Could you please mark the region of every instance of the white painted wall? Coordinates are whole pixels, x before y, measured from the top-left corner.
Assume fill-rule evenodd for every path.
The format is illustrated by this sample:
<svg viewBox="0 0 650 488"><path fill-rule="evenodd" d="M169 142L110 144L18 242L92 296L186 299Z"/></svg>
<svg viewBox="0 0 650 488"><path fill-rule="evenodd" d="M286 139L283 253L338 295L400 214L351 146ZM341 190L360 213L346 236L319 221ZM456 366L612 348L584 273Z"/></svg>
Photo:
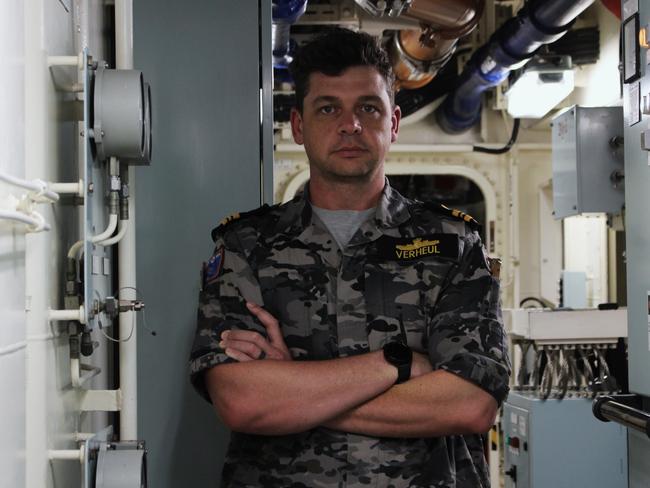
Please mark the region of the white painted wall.
<svg viewBox="0 0 650 488"><path fill-rule="evenodd" d="M24 487L25 473L25 348L24 285L25 281L24 262L25 240L19 225L15 225L0 220L0 386L3 392L0 404L0 457L0 487ZM9 0L1 0L0 5L0 50L0 95L0 171L22 176L24 172L24 106L24 22L22 3ZM0 207L3 207L10 190L4 185L0 184Z"/></svg>
<svg viewBox="0 0 650 488"><path fill-rule="evenodd" d="M546 237L541 234L539 214L539 197L540 187L552 177L551 158L551 151L540 151L523 154L520 153L519 170L519 235L521 252L520 257L520 298L533 297L540 297L541 293L540 246ZM559 274L555 279L559 281Z"/></svg>
<svg viewBox="0 0 650 488"><path fill-rule="evenodd" d="M0 388L2 392L0 410L0 487L54 488L80 486L80 463L67 461L49 462L47 449L76 449L75 434L106 423L105 415L81 415L78 406L78 393L71 388L67 337L58 326L50 325L46 318L48 308L62 308L62 263L69 243L76 239L77 210L69 205L39 204L38 208L52 227L51 232L25 235L24 226L0 220ZM103 1L75 2L71 0L0 0L0 161L0 170L22 178L38 178L48 181L72 181L77 174L77 124L70 120L70 96L55 92L52 75L75 78L75 69L53 73L47 68L47 55L75 55L75 7L83 4L88 13L90 39L99 55L103 47L102 19ZM0 206L9 195L20 196L26 191L0 183ZM106 345L98 336L101 351L90 360L98 365L104 366ZM105 377L97 381L98 386L106 383Z"/></svg>

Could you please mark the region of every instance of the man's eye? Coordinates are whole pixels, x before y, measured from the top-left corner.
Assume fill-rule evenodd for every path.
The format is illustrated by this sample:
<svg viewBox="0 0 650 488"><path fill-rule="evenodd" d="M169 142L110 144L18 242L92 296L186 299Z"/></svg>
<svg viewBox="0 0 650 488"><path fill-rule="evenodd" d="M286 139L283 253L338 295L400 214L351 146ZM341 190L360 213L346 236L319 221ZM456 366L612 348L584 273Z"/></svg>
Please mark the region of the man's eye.
<svg viewBox="0 0 650 488"><path fill-rule="evenodd" d="M319 108L319 112L325 114L330 114L334 113L334 107L330 105L327 105Z"/></svg>
<svg viewBox="0 0 650 488"><path fill-rule="evenodd" d="M361 107L362 112L367 113L374 113L378 111L378 108L373 105L369 104L363 104Z"/></svg>

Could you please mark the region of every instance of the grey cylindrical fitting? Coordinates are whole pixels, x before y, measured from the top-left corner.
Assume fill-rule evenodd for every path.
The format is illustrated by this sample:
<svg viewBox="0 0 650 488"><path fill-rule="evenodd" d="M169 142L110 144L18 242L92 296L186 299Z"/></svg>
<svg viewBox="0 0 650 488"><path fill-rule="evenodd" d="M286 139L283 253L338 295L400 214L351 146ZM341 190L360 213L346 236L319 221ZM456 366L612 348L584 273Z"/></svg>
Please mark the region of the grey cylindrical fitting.
<svg viewBox="0 0 650 488"><path fill-rule="evenodd" d="M118 214L119 210L119 192L117 191L111 191L109 194L109 212L111 215Z"/></svg>
<svg viewBox="0 0 650 488"><path fill-rule="evenodd" d="M120 200L120 220L128 220L129 218L129 207L128 198L126 197L121 197Z"/></svg>
<svg viewBox="0 0 650 488"><path fill-rule="evenodd" d="M99 159L103 160L112 156L119 158L141 158L145 151L145 116L144 85L142 73L136 70L113 70L100 67L95 71L93 106L94 119L92 123L93 127L93 138Z"/></svg>

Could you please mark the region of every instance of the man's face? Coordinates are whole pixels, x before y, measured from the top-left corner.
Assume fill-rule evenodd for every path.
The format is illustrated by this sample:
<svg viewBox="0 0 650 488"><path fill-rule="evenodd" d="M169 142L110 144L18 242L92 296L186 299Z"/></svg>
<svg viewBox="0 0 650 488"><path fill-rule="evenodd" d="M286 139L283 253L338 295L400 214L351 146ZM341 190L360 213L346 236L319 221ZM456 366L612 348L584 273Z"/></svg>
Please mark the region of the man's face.
<svg viewBox="0 0 650 488"><path fill-rule="evenodd" d="M310 164L311 178L339 182L368 181L379 175L383 178L383 164L390 145L397 137L400 115L399 107L392 108L385 81L375 68L364 66L350 67L339 76L330 76L320 73L311 73L309 80L309 88L304 100L302 115L295 108L290 116L295 143L304 144Z"/></svg>

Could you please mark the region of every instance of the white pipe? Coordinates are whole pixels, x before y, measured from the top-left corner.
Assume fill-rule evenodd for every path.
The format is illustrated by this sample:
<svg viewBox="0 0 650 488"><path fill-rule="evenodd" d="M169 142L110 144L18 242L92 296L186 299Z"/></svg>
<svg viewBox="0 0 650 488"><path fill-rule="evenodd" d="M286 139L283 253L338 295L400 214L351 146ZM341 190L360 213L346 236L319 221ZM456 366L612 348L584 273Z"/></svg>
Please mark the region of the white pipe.
<svg viewBox="0 0 650 488"><path fill-rule="evenodd" d="M97 243L110 238L115 231L117 227L118 219L118 214L109 214L109 222L107 227L103 233L99 234L91 237L90 241L93 243Z"/></svg>
<svg viewBox="0 0 650 488"><path fill-rule="evenodd" d="M59 195L49 189L47 183L39 179L35 179L30 181L13 176L3 172L0 172L0 180L8 184L30 190L37 193L38 197L42 196L51 201L59 201Z"/></svg>
<svg viewBox="0 0 650 488"><path fill-rule="evenodd" d="M85 320L84 309L82 305L79 309L71 309L57 310L49 309L47 318L49 322L62 321L78 321L83 324L85 324Z"/></svg>
<svg viewBox="0 0 650 488"><path fill-rule="evenodd" d="M93 243L99 243L111 237L117 226L118 218L117 214L109 214L109 222L107 228L101 233L97 235L91 237L90 242ZM84 242L83 240L79 240L72 245L68 252L67 257L71 259L75 259L79 251L83 246Z"/></svg>
<svg viewBox="0 0 650 488"><path fill-rule="evenodd" d="M137 416L137 327L130 340L119 344L119 354L120 388L123 394L123 405L120 418L120 439L125 440L138 439ZM119 266L118 272L119 288L119 298L123 300L131 300L136 299L135 287L136 287L136 244L135 237L136 220L135 169L129 165L128 174L128 179L130 187L130 212L129 219L131 223L119 244L118 250ZM116 50L116 69L133 69L133 0L115 0ZM134 311L119 313L119 331L120 337L128 337L133 321Z"/></svg>
<svg viewBox="0 0 650 488"><path fill-rule="evenodd" d="M86 364L81 363L79 358L70 358L71 378L71 382L72 386L76 388L80 388L86 382L96 376L101 372L101 368ZM82 371L86 371L86 374L82 373Z"/></svg>
<svg viewBox="0 0 650 488"><path fill-rule="evenodd" d="M22 341L2 347L0 347L0 356L3 356L8 355L23 349L26 347L27 343L26 341Z"/></svg>
<svg viewBox="0 0 650 488"><path fill-rule="evenodd" d="M38 212L33 212L29 215L19 211L11 210L0 210L0 219L12 220L23 223L28 225L28 232L32 232L49 231L51 228L49 224L45 222L44 218Z"/></svg>
<svg viewBox="0 0 650 488"><path fill-rule="evenodd" d="M85 196L84 195L84 189L83 180L81 179L76 183L61 183L51 182L47 185L51 191L61 194L75 194L81 197Z"/></svg>
<svg viewBox="0 0 650 488"><path fill-rule="evenodd" d="M119 230L117 234L111 238L97 243L99 245L106 247L113 245L121 241L128 229L128 220L121 220L120 223Z"/></svg>
<svg viewBox="0 0 650 488"><path fill-rule="evenodd" d="M84 242L83 240L79 240L72 245L68 252L67 257L70 259L76 259L77 255L79 251L83 246Z"/></svg>
<svg viewBox="0 0 650 488"><path fill-rule="evenodd" d="M48 134L55 118L47 95L51 82L49 73L43 72L47 62L42 27L45 23L45 2L22 2L24 14L24 105L25 109L24 126L25 142L24 146L25 174L27 178L33 175L48 175L51 170L50 155L56 153ZM47 341L27 339L25 355L25 425L24 488L43 488L51 478L51 467L48 461L48 448L51 440L48 433L52 431L52 419L48 418L52 408L52 400L49 396L48 379L54 379L51 361L53 357L51 343ZM53 237L46 233L38 233L25 236L25 291L26 313L25 317L26 337L39 337L52 333L47 315L50 296L50 284L55 282L52 261Z"/></svg>
<svg viewBox="0 0 650 488"><path fill-rule="evenodd" d="M83 464L84 462L84 447L85 446L81 445L80 449L72 450L48 450L47 453L49 461L61 460L78 461Z"/></svg>

